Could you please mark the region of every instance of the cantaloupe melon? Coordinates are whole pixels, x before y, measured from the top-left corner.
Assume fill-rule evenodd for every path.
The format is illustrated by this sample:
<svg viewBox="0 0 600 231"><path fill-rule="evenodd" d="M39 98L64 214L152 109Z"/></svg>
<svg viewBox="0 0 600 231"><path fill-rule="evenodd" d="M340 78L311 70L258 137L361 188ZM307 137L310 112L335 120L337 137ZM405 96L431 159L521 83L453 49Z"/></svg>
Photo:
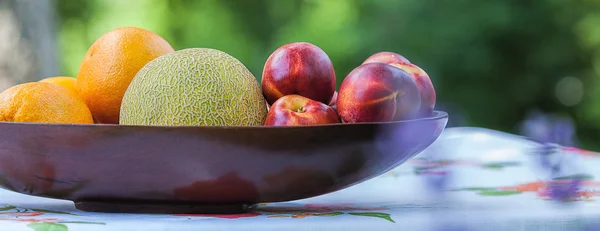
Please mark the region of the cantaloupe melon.
<svg viewBox="0 0 600 231"><path fill-rule="evenodd" d="M257 80L249 70L238 60L225 52L208 48L188 48L164 55L151 61L140 70L132 81L123 97L120 113L120 125L170 126L256 126L263 125L267 112L264 104L265 100Z"/></svg>

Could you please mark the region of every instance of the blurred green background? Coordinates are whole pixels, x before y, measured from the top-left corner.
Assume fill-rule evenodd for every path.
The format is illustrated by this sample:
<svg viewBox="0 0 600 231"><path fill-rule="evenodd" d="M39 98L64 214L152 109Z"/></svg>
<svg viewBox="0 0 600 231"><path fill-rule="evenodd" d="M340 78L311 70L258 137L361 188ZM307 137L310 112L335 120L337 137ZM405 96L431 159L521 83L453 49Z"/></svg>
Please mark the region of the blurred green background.
<svg viewBox="0 0 600 231"><path fill-rule="evenodd" d="M84 1L56 0L51 8L56 11L56 31L59 74L74 76L88 47L102 34L120 26L138 26L157 32L170 42L175 49L194 47L209 47L224 51L239 58L260 81L263 65L270 53L283 44L300 41L314 43L328 53L334 64L339 84L348 73L370 55L380 51L392 51L402 54L428 72L438 93L438 109L451 112L450 126L479 126L514 133L518 133L518 125L530 111L537 110L547 113L556 113L573 118L577 126L577 136L582 147L596 150L600 150L600 106L600 93L597 88L600 71L600 0L499 0L491 1L469 0L440 1L424 0L131 0L90 0Z"/></svg>

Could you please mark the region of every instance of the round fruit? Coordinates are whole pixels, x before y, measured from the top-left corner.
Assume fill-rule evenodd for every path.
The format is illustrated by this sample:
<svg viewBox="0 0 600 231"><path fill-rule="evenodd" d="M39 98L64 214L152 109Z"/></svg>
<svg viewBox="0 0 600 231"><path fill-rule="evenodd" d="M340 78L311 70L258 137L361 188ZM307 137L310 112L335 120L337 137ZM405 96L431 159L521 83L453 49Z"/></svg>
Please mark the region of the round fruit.
<svg viewBox="0 0 600 231"><path fill-rule="evenodd" d="M269 104L273 104L277 100L285 95L296 94L327 104L329 103L334 93L336 85L336 77L333 65L330 59L324 51L318 47L312 44L304 42L297 42L284 45L279 48L270 55L265 64L262 76L262 85L263 93Z"/></svg>
<svg viewBox="0 0 600 231"><path fill-rule="evenodd" d="M265 123L266 126L302 126L315 125L339 123L340 121L338 116L335 110L329 106L320 102L298 95L293 94L282 97L275 102L268 113Z"/></svg>
<svg viewBox="0 0 600 231"><path fill-rule="evenodd" d="M76 78L63 76L58 76L56 77L51 77L40 80L39 82L54 83L69 89L75 92L77 92L76 85Z"/></svg>
<svg viewBox="0 0 600 231"><path fill-rule="evenodd" d="M433 112L435 107L436 101L436 92L432 82L428 74L422 69L418 66L414 64L403 62L399 62L395 63L391 63L390 65L397 67L405 71L411 75L415 81L420 91L421 95L421 104L419 112L419 116L424 117L430 116Z"/></svg>
<svg viewBox="0 0 600 231"><path fill-rule="evenodd" d="M238 60L224 52L206 48L189 48L165 55L150 62L140 70L131 83L123 98L120 117L120 123L124 125L177 126L255 126L263 125L267 114L264 98L257 80L247 68Z"/></svg>
<svg viewBox="0 0 600 231"><path fill-rule="evenodd" d="M91 114L85 103L75 93L68 89L53 83L37 82L18 84L10 88L0 94L0 121L7 122L55 123L68 124L93 124L93 119Z"/></svg>
<svg viewBox="0 0 600 231"><path fill-rule="evenodd" d="M141 68L150 61L160 56L174 51L170 44L158 35L150 31L144 29L132 27L125 27L116 29L105 34L98 39L94 43L88 50L83 60L77 77L79 94L89 107L95 119L100 123L118 123L122 98L132 79Z"/></svg>
<svg viewBox="0 0 600 231"><path fill-rule="evenodd" d="M406 71L380 62L361 65L353 70L344 80L340 87L337 100L337 111L343 123L370 122L386 122L390 121L412 119L416 117L421 103L420 92L414 80Z"/></svg>
<svg viewBox="0 0 600 231"><path fill-rule="evenodd" d="M403 62L410 63L410 61L402 55L392 52L382 51L384 52L379 52L368 57L362 64L372 63L377 62L381 62L387 64L393 63L396 62Z"/></svg>

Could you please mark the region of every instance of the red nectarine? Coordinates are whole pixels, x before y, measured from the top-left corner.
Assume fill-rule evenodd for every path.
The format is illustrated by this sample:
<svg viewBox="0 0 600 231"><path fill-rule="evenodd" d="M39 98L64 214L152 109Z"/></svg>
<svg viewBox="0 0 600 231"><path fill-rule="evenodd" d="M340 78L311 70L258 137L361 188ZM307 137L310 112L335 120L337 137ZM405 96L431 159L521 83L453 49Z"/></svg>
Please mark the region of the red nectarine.
<svg viewBox="0 0 600 231"><path fill-rule="evenodd" d="M416 83L421 95L421 105L419 111L419 116L424 117L430 116L433 112L436 102L436 93L432 82L430 78L426 72L415 64L404 62L397 62L389 64L399 68L407 72L412 76Z"/></svg>
<svg viewBox="0 0 600 231"><path fill-rule="evenodd" d="M408 59L401 55L393 52L389 52L385 51L383 52L379 52L368 57L362 64L364 64L376 62L380 62L388 64L396 62L406 62L411 63Z"/></svg>
<svg viewBox="0 0 600 231"><path fill-rule="evenodd" d="M262 87L264 96L271 105L277 100L285 95L296 94L327 104L329 103L334 93L336 85L336 78L334 68L330 59L324 51L318 47L312 44L304 42L298 42L285 45L279 48L270 55L265 64L262 76Z"/></svg>
<svg viewBox="0 0 600 231"><path fill-rule="evenodd" d="M291 94L293 95L287 95L280 98L272 104L266 118L265 125L268 126L301 126L325 124L338 123L340 122L338 115L332 108L325 104L299 95Z"/></svg>
<svg viewBox="0 0 600 231"><path fill-rule="evenodd" d="M343 81L339 89L337 104L337 108L338 114L342 122L346 123L367 122L386 122L396 120L412 119L416 117L421 102L419 90L414 80L406 71L380 62L375 62L361 65L353 70Z"/></svg>

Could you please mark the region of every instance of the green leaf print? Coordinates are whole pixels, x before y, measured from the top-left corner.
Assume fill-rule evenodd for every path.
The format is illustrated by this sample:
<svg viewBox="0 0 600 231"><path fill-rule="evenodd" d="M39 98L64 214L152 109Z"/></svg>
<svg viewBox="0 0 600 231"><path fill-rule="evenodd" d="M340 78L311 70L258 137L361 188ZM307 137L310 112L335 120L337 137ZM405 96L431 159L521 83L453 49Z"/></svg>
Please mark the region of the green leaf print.
<svg viewBox="0 0 600 231"><path fill-rule="evenodd" d="M14 206L6 206L4 207L0 207L0 211L7 211L12 210L17 208Z"/></svg>
<svg viewBox="0 0 600 231"><path fill-rule="evenodd" d="M485 164L481 167L487 168L494 169L502 169L506 167L511 167L518 166L521 164L518 162L496 162L492 163Z"/></svg>
<svg viewBox="0 0 600 231"><path fill-rule="evenodd" d="M593 180L594 178L594 176L586 174L576 174L574 175L559 177L554 178L554 180L571 180L575 179L588 180Z"/></svg>
<svg viewBox="0 0 600 231"><path fill-rule="evenodd" d="M39 223L32 223L28 225L27 226L31 228L35 231L68 231L68 227L67 226L63 224L59 224L46 222L43 222Z"/></svg>
<svg viewBox="0 0 600 231"><path fill-rule="evenodd" d="M390 214L377 212L361 212L357 213L355 212L351 212L353 213L348 213L348 214L356 216L360 216L375 217L384 219L394 223L396 222L391 218Z"/></svg>
<svg viewBox="0 0 600 231"><path fill-rule="evenodd" d="M483 166L484 168L493 169L503 169L505 166L497 164L488 164Z"/></svg>
<svg viewBox="0 0 600 231"><path fill-rule="evenodd" d="M413 174L419 175L422 174L423 171L426 171L431 169L435 169L435 167L414 167L413 170Z"/></svg>
<svg viewBox="0 0 600 231"><path fill-rule="evenodd" d="M519 194L522 192L516 191L496 191L492 190L490 191L482 191L478 193L479 195L486 196L503 196Z"/></svg>

